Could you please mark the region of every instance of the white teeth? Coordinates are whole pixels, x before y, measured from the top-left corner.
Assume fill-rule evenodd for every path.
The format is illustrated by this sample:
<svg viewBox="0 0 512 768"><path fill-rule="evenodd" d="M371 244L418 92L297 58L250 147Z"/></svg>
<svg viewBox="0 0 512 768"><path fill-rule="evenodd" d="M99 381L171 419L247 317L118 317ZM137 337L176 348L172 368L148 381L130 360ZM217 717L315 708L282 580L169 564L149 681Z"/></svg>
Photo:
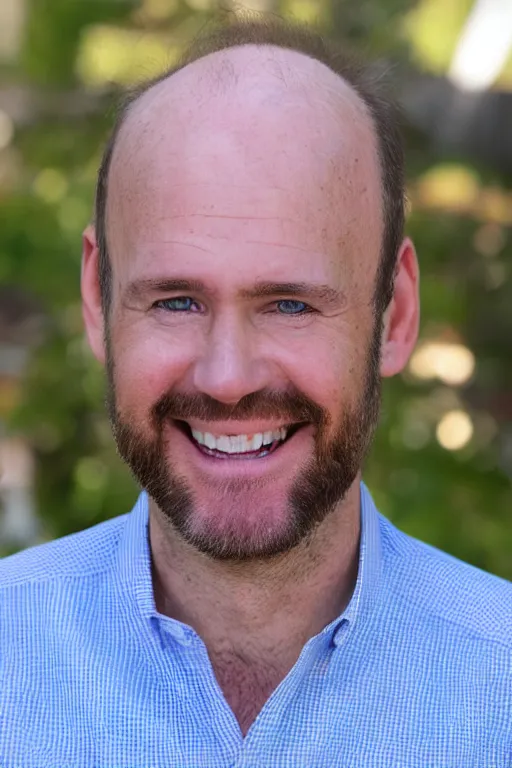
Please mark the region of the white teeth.
<svg viewBox="0 0 512 768"><path fill-rule="evenodd" d="M216 439L216 449L223 452L232 453L232 447L237 447L232 445L231 440L229 436L222 435Z"/></svg>
<svg viewBox="0 0 512 768"><path fill-rule="evenodd" d="M192 434L193 438L200 444L205 446L210 449L230 454L235 454L251 452L259 450L263 446L268 446L277 440L283 441L286 437L287 431L287 427L282 427L275 430L267 431L263 433L256 433L250 436L245 434L239 435L223 435L215 436L210 432L202 433L201 431L193 429Z"/></svg>
<svg viewBox="0 0 512 768"><path fill-rule="evenodd" d="M207 447L211 449L215 449L216 447L217 442L215 437L210 433L205 433L204 436L204 443Z"/></svg>
<svg viewBox="0 0 512 768"><path fill-rule="evenodd" d="M273 436L272 438L273 432L271 431L266 431L263 436L263 444L266 445L271 444L273 440ZM280 431L279 429L279 433L280 435ZM276 438L279 439L281 438Z"/></svg>

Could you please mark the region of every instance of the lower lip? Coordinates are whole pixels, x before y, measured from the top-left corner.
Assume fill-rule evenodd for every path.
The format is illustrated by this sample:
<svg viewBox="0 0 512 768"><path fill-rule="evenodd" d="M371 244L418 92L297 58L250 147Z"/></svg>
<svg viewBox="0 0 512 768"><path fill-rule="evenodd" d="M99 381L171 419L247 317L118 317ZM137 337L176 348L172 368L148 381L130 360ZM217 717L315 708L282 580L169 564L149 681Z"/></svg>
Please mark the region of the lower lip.
<svg viewBox="0 0 512 768"><path fill-rule="evenodd" d="M220 477L260 477L269 473L276 474L287 465L296 465L304 460L304 451L306 444L310 443L313 432L313 425L307 425L300 428L276 449L264 456L250 459L233 458L228 455L224 458L217 458L202 451L198 445L179 428L171 423L172 437L170 444L177 447L179 457L191 462L198 468L206 473Z"/></svg>

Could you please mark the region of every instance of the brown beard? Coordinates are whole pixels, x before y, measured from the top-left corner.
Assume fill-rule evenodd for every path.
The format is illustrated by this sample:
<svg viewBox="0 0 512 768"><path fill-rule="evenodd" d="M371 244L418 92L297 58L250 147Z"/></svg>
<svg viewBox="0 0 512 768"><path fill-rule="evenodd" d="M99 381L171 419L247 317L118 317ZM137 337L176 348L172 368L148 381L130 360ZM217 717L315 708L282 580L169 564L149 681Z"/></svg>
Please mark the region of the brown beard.
<svg viewBox="0 0 512 768"><path fill-rule="evenodd" d="M366 358L365 381L361 396L353 409L345 412L333 438L327 439L331 422L329 413L297 390L286 392L259 391L245 396L232 408L204 394L165 393L155 404L150 412L150 425L155 436L152 440L125 419L116 407L115 368L110 342L107 337L107 407L118 451L138 482L155 502L169 524L185 541L201 552L217 560L241 561L269 558L288 552L313 533L345 496L357 477L371 444L379 416L381 395L381 382L379 373L381 324L377 322ZM266 531L253 531L251 536L242 537L236 530L224 529L221 534L205 523L199 531L192 524L194 517L194 498L186 480L167 465L165 458L164 426L171 419L186 421L194 419L207 422L274 418L279 423L307 422L316 426L314 456L302 467L289 492L289 521L285 528L271 535ZM224 493L243 494L245 481L232 480L226 482Z"/></svg>

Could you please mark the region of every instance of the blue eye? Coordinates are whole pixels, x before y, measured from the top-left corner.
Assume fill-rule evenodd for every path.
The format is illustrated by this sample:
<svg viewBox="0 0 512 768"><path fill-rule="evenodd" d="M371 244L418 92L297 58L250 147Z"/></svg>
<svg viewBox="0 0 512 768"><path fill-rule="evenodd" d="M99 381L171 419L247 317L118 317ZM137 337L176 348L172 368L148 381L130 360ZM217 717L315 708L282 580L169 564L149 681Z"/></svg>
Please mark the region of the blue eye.
<svg viewBox="0 0 512 768"><path fill-rule="evenodd" d="M189 297L183 296L162 300L156 303L156 306L167 310L171 312L198 312L198 306L196 302Z"/></svg>
<svg viewBox="0 0 512 768"><path fill-rule="evenodd" d="M309 310L309 306L305 303L301 301L295 300L281 300L277 302L277 306L281 314L297 315L304 314Z"/></svg>

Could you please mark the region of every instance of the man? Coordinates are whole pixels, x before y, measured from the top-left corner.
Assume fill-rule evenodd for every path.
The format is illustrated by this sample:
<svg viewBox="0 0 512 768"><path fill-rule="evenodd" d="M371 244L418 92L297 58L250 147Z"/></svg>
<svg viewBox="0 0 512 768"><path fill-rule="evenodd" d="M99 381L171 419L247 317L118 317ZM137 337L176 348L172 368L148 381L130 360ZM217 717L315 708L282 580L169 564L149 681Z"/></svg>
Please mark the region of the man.
<svg viewBox="0 0 512 768"><path fill-rule="evenodd" d="M189 51L181 67L144 88L126 104L104 156L98 183L96 224L84 233L82 288L85 325L93 353L107 367L109 413L119 452L145 490L131 514L9 558L0 567L0 764L4 767L278 767L509 768L512 764L511 585L407 537L379 515L361 479L361 467L377 423L381 378L401 372L411 354L418 331L418 269L413 244L403 237L403 173L400 143L389 106L375 91L368 77L335 54L313 33L274 22L230 24L205 36Z"/></svg>

